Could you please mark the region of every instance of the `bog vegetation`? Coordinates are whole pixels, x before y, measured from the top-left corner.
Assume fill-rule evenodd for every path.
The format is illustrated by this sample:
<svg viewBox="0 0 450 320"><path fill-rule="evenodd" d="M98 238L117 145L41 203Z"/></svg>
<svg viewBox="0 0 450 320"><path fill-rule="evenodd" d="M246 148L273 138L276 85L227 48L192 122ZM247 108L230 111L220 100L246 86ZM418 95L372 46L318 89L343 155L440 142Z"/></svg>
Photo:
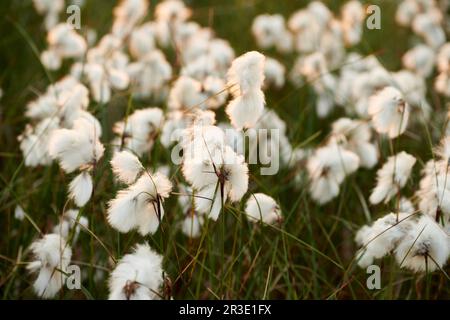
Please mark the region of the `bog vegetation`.
<svg viewBox="0 0 450 320"><path fill-rule="evenodd" d="M450 89L449 1L443 0L366 1L240 1L122 0L117 2L95 1L36 0L15 2L2 6L0 80L2 91L0 121L1 168L0 219L0 292L3 299L429 299L449 298L450 214L450 136L448 100ZM380 29L367 28L368 5L377 5ZM67 21L66 8L73 3L80 8L79 27ZM380 287L368 285L369 270L378 265Z"/></svg>

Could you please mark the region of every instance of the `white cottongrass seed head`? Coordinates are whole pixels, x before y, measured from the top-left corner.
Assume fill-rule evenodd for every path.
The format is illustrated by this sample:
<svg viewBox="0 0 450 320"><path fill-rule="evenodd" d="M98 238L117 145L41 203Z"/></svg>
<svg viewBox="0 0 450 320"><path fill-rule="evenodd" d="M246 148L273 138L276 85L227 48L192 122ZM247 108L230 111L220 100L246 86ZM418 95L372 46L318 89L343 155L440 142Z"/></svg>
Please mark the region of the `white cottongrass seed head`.
<svg viewBox="0 0 450 320"><path fill-rule="evenodd" d="M250 196L246 203L245 212L250 222L255 223L262 222L266 224L274 224L280 222L282 218L281 213L280 207L273 198L269 196L262 193L255 193Z"/></svg>
<svg viewBox="0 0 450 320"><path fill-rule="evenodd" d="M65 274L70 263L72 252L71 248L67 245L65 240L59 234L47 234L41 239L37 240L31 244L30 248L34 256L34 260L28 264L27 269L39 274L33 284L33 288L36 294L40 297L47 299L54 297L61 288L64 283L66 276Z"/></svg>
<svg viewBox="0 0 450 320"><path fill-rule="evenodd" d="M156 300L162 297L161 291L164 281L163 277L162 256L152 250L148 244L141 244L136 246L133 252L122 257L111 274L109 281L109 300Z"/></svg>

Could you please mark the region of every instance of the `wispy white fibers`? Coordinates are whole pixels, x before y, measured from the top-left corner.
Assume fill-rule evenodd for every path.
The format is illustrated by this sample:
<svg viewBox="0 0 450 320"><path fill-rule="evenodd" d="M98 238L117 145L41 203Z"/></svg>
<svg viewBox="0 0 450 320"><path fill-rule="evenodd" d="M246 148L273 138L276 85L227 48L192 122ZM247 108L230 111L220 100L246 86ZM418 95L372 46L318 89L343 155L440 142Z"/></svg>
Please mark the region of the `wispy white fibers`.
<svg viewBox="0 0 450 320"><path fill-rule="evenodd" d="M99 123L95 118L91 120L84 118L79 118L74 121L73 129L62 129L54 130L50 139L48 147L48 152L51 157L58 160L61 167L68 173L70 173L78 169L82 172L71 181L69 188L69 197L73 199L76 205L80 207L84 206L90 199L93 189L93 182L90 173L97 162L103 155L104 151L104 147L100 141L101 131Z"/></svg>
<svg viewBox="0 0 450 320"><path fill-rule="evenodd" d="M357 232L355 240L362 248L358 251L357 256L358 265L362 267L366 267L373 264L374 259L378 259L383 257L392 251L406 235L408 231L412 229L414 224L414 217L407 213L391 213L378 219L370 226L364 226Z"/></svg>
<svg viewBox="0 0 450 320"><path fill-rule="evenodd" d="M100 126L85 119L81 118L74 121L74 125L72 129L60 129L54 131L49 142L48 152L51 157L58 160L62 168L68 173L70 173L83 166L91 166L103 156L104 148L99 139L101 132Z"/></svg>
<svg viewBox="0 0 450 320"><path fill-rule="evenodd" d="M340 76L339 85L335 92L336 102L345 107L348 114L356 114L363 118L367 118L370 98L382 88L392 83L392 76L373 56L363 57L357 54L350 54L347 58Z"/></svg>
<svg viewBox="0 0 450 320"><path fill-rule="evenodd" d="M142 235L152 234L156 232L164 215L164 210L163 205L164 199L168 197L173 186L166 176L158 172L151 174L145 171L138 180L127 188L119 191L114 199L109 202L108 207L108 221L114 228L123 233L136 229Z"/></svg>
<svg viewBox="0 0 450 320"><path fill-rule="evenodd" d="M28 264L27 269L38 274L37 279L34 281L33 286L35 292L38 296L46 299L54 297L61 288L64 283L66 276L67 268L70 262L72 253L70 246L68 246L63 238L57 234L47 234L43 238L33 242L30 248L34 256L34 260Z"/></svg>
<svg viewBox="0 0 450 320"><path fill-rule="evenodd" d="M45 15L45 19L44 24L47 30L53 27L57 24L59 20L59 16L60 12L64 9L64 0L33 0L34 7L39 14Z"/></svg>
<svg viewBox="0 0 450 320"><path fill-rule="evenodd" d="M185 129L197 126L198 125L207 126L216 124L215 114L213 111L205 110L195 108L189 112L178 111L173 111L168 113L166 121L165 121L161 132L160 141L164 147L168 147L174 143L182 141L185 137L184 138Z"/></svg>
<svg viewBox="0 0 450 320"><path fill-rule="evenodd" d="M263 49L267 49L274 47L281 52L287 53L291 51L293 46L293 38L291 33L287 30L284 17L280 14L268 15L270 14L263 14L256 17L253 21L251 29L253 34L256 39L258 46Z"/></svg>
<svg viewBox="0 0 450 320"><path fill-rule="evenodd" d="M186 30L187 20L192 15L192 10L185 5L183 1L179 0L166 0L158 3L155 8L155 29L158 42L162 47L168 47L176 41L174 33L176 33L180 30Z"/></svg>
<svg viewBox="0 0 450 320"><path fill-rule="evenodd" d="M365 11L363 6L360 1L353 0L345 3L341 10L341 14L342 18L341 23L344 34L344 38L349 47L359 43L361 40L363 32L363 25L365 17Z"/></svg>
<svg viewBox="0 0 450 320"><path fill-rule="evenodd" d="M243 156L237 155L230 147L226 146L222 151L215 153L220 155L215 156L211 161L206 158L201 162L191 161L184 162L183 172L187 180L192 183L193 187L197 190L195 205L197 210L201 213L209 214L210 219L217 220L222 207L222 203L226 203L228 196L231 202L237 202L243 197L248 187L248 167L244 160ZM201 182L192 176L200 172L205 172L200 174L199 179L203 177L205 181Z"/></svg>
<svg viewBox="0 0 450 320"><path fill-rule="evenodd" d="M185 21L191 16L192 12L190 8L185 5L183 1L179 0L167 0L158 4L155 9L155 16L158 21L177 22Z"/></svg>
<svg viewBox="0 0 450 320"><path fill-rule="evenodd" d="M393 87L387 87L382 90L370 98L368 112L371 117L375 130L379 133L388 135L389 138L395 138L403 133L407 128L409 116L409 107L400 91Z"/></svg>
<svg viewBox="0 0 450 320"><path fill-rule="evenodd" d="M181 194L178 198L178 202L181 208L184 217L180 224L180 228L183 234L190 238L198 238L201 234L202 227L205 221L204 216L200 213L196 211L195 206L195 198L196 197L192 196L193 192L192 188L183 184L179 184L179 189Z"/></svg>
<svg viewBox="0 0 450 320"><path fill-rule="evenodd" d="M109 284L109 300L153 300L162 298L162 288L164 281L163 277L162 256L153 251L148 244L141 244L136 246L132 253L124 255L110 275Z"/></svg>
<svg viewBox="0 0 450 320"><path fill-rule="evenodd" d="M423 123L423 121L428 121L431 115L433 108L427 100L427 86L424 77L416 73L406 70L402 70L392 74L393 79L398 87L398 88L402 93L406 102L410 107L410 114L409 118L411 123Z"/></svg>
<svg viewBox="0 0 450 320"><path fill-rule="evenodd" d="M250 138L258 141L258 143L250 144L248 149L249 157L258 158L258 150L270 150L270 157L273 159L278 156L283 164L288 164L293 156L293 148L288 138L287 125L283 119L279 117L277 113L273 110L266 110L263 114L255 126L253 131L248 131L247 134ZM240 135L240 140L236 142L242 144L242 149L244 146L245 140L239 132L234 133ZM266 161L260 153L259 155L260 161ZM263 130L267 130L267 134L260 134ZM276 134L272 133L276 132Z"/></svg>
<svg viewBox="0 0 450 320"><path fill-rule="evenodd" d="M228 91L223 91L226 86L225 82L222 78L215 76L207 76L204 80L202 84L202 91L205 97L204 104L203 104L206 108L211 109L217 109L223 105L226 101L228 97ZM279 78L278 79L279 82Z"/></svg>
<svg viewBox="0 0 450 320"><path fill-rule="evenodd" d="M34 100L27 104L25 114L30 120L24 131L18 138L20 142L20 147L25 159L25 165L33 167L40 165L47 165L51 163L52 158L48 152L48 148L53 132L57 129L72 129L75 120L82 118L92 123L100 130L100 125L97 119L92 115L86 111L89 104L89 90L77 80L70 76L66 76L48 87L44 93L40 95Z"/></svg>
<svg viewBox="0 0 450 320"><path fill-rule="evenodd" d="M189 237L190 238L198 238L201 234L201 229L204 222L204 217L198 213L195 212L193 207L191 210L187 212L181 224L181 230L185 236Z"/></svg>
<svg viewBox="0 0 450 320"><path fill-rule="evenodd" d="M285 82L285 75L286 69L283 64L282 64L277 60L273 58L267 58L264 67L264 77L265 75L264 87L268 87L272 86L278 89L283 87Z"/></svg>
<svg viewBox="0 0 450 320"><path fill-rule="evenodd" d="M137 110L123 120L114 124L113 130L117 137L114 141L114 145L117 147L123 147L133 152L138 156L142 156L146 152L152 151L151 150L164 122L164 115L161 109L157 108L146 108Z"/></svg>
<svg viewBox="0 0 450 320"><path fill-rule="evenodd" d="M288 25L289 29L293 32L294 36L294 46L297 52L302 53L309 53L313 51L317 48L320 41L320 36L324 25L330 17L330 13L320 16L316 15L308 9L302 9L293 13L290 17L288 21Z"/></svg>
<svg viewBox="0 0 450 320"><path fill-rule="evenodd" d="M140 161L135 155L128 151L120 151L115 153L111 161L111 165L114 173L118 179L120 181L127 184L131 184L136 181L136 180L139 175L144 169Z"/></svg>
<svg viewBox="0 0 450 320"><path fill-rule="evenodd" d="M450 152L450 137L444 137L439 145L435 150L437 158L428 161L422 171L422 178L420 182L420 187L416 194L416 195L419 200L419 208L422 212L431 216L437 221L446 225L448 225L450 216L450 170L449 166Z"/></svg>
<svg viewBox="0 0 450 320"><path fill-rule="evenodd" d="M235 59L232 63L227 75L228 79L227 85L234 98L227 106L226 111L233 126L238 129L253 127L261 115L264 109L265 101L264 94L261 89L264 79L264 69L265 57L260 53L255 51L251 51Z"/></svg>
<svg viewBox="0 0 450 320"><path fill-rule="evenodd" d="M67 23L60 23L50 29L47 36L47 41L49 46L47 50L42 52L41 57L41 61L49 70L56 70L60 68L62 64L62 60L66 58L81 58L87 49L87 45L85 39L80 35Z"/></svg>
<svg viewBox="0 0 450 320"><path fill-rule="evenodd" d="M74 199L75 204L79 207L84 206L89 200L91 196L93 189L93 183L91 175L88 172L84 171L78 175L70 182L69 189L69 198Z"/></svg>
<svg viewBox="0 0 450 320"><path fill-rule="evenodd" d="M196 191L195 205L198 212L208 214L211 219L216 220L221 210L223 204L228 198L233 202L239 201L244 195L248 188L248 167L243 156L235 153L232 148L225 143L225 136L223 132L219 127L213 126L194 126L186 136L188 139L184 143L184 155L182 171L186 179Z"/></svg>
<svg viewBox="0 0 450 320"><path fill-rule="evenodd" d="M313 88L317 97L316 102L316 111L319 117L326 117L333 109L335 105L335 97L336 78L330 71L325 56L322 52L318 51L305 56L300 56L297 60L291 73L291 76L298 84L306 82Z"/></svg>
<svg viewBox="0 0 450 320"><path fill-rule="evenodd" d="M450 255L449 235L428 215L423 215L419 220L403 239L395 250L395 256L398 264L405 268L409 269L416 272L431 272L438 269L442 269L446 263Z"/></svg>
<svg viewBox="0 0 450 320"><path fill-rule="evenodd" d="M59 122L57 118L45 118L37 123L34 127L29 124L26 126L24 131L18 138L20 144L20 148L24 157L25 164L26 166L35 167L39 165L48 165L53 161L48 152L48 145L53 131L59 128Z"/></svg>
<svg viewBox="0 0 450 320"><path fill-rule="evenodd" d="M360 160L360 166L367 168L373 168L377 163L379 154L377 146L371 141L372 137L372 131L370 127L366 122L359 120L354 120L347 118L340 118L333 123L332 128L332 138L344 148L357 154Z"/></svg>
<svg viewBox="0 0 450 320"><path fill-rule="evenodd" d="M250 196L246 203L245 212L250 222L256 223L261 222L268 224L273 224L281 221L282 217L280 207L273 198L269 196L262 193L255 193Z"/></svg>
<svg viewBox="0 0 450 320"><path fill-rule="evenodd" d="M86 110L89 104L89 90L76 79L70 76L66 76L48 87L46 91L34 100L27 104L26 111L26 116L34 120L42 120L48 118L56 118L63 127L71 128L73 125L73 121L80 117L88 117Z"/></svg>
<svg viewBox="0 0 450 320"><path fill-rule="evenodd" d="M68 239L71 231L74 230L73 237L73 243L75 243L79 235L80 231L84 228L88 228L88 219L80 214L79 210L70 209L65 212L61 217L59 222L53 229L53 233L58 234L65 239Z"/></svg>
<svg viewBox="0 0 450 320"><path fill-rule="evenodd" d="M428 46L423 44L419 44L408 51L403 55L402 60L404 66L408 69L415 72L422 77L426 77L430 76L434 68L435 60L435 53L433 49Z"/></svg>
<svg viewBox="0 0 450 320"><path fill-rule="evenodd" d="M163 53L159 50L155 49L139 57L138 61L133 62L128 65L126 70L131 79L132 87L138 97L146 98L151 97L159 97L167 91L167 86L168 82L172 76L172 68L166 59ZM148 42L140 39L139 44Z"/></svg>
<svg viewBox="0 0 450 320"><path fill-rule="evenodd" d="M417 158L403 151L393 156L389 157L387 161L382 168L377 171L377 184L370 197L370 202L373 204L377 204L383 201L386 203L404 187L409 178L413 167Z"/></svg>
<svg viewBox="0 0 450 320"><path fill-rule="evenodd" d="M178 109L188 109L193 108L200 105L200 103L206 98L201 94L202 86L200 82L192 78L186 76L182 76L177 79L173 85L168 98L168 107L173 110Z"/></svg>
<svg viewBox="0 0 450 320"><path fill-rule="evenodd" d="M121 0L118 6L115 7L113 11L114 15L114 20L112 28L112 33L118 37L122 38L130 34L131 31L140 20L146 16L148 8L148 0Z"/></svg>
<svg viewBox="0 0 450 320"><path fill-rule="evenodd" d="M420 12L420 8L419 3L417 0L407 0L405 1L401 1L398 6L397 8L395 20L400 26L410 26L412 22L416 15ZM423 3L425 4L428 2L424 1Z"/></svg>
<svg viewBox="0 0 450 320"><path fill-rule="evenodd" d="M309 157L307 164L307 168L310 181L309 191L313 199L320 204L324 204L328 202L339 194L340 187L346 176L356 171L360 163L359 157L354 153L343 148L333 141L329 144L319 148Z"/></svg>
<svg viewBox="0 0 450 320"><path fill-rule="evenodd" d="M129 56L122 51L123 46L122 39L116 35L106 34L100 40L96 46L91 48L87 51L85 60L74 63L71 68L71 75L76 78L86 80L89 85L91 95L95 101L105 104L109 102L112 96L114 90L124 90L129 86L130 78L127 72L127 68L129 64Z"/></svg>

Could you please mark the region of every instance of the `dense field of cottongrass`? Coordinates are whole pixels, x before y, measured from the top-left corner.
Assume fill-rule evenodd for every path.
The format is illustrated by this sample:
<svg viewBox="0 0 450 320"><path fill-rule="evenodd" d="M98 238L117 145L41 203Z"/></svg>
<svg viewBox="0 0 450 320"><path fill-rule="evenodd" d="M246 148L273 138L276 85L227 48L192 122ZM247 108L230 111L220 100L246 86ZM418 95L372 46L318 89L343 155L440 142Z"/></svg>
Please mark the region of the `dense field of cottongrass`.
<svg viewBox="0 0 450 320"><path fill-rule="evenodd" d="M449 298L450 214L450 138L448 99L450 92L449 2L445 0L363 1L240 1L122 0L118 2L35 0L5 5L2 26L0 83L2 88L0 120L1 169L0 220L0 292L3 299L433 299ZM67 20L66 8L74 2L81 10L79 29ZM370 28L368 20L378 19L379 28Z"/></svg>

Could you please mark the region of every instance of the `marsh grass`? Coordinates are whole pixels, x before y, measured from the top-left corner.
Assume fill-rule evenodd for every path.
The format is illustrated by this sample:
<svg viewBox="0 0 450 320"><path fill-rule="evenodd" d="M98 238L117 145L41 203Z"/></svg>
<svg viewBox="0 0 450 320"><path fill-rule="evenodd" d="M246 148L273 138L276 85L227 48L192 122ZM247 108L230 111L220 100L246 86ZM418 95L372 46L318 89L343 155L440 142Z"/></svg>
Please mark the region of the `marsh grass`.
<svg viewBox="0 0 450 320"><path fill-rule="evenodd" d="M176 228L184 215L173 194L165 204L166 214L157 233L144 238L135 232L121 235L106 223L106 204L119 188L114 182L108 162L111 157L109 148L95 169L95 191L92 199L81 213L89 218L89 229L82 228L71 260L80 266L84 277L82 289L77 291L64 289L58 297L62 299L95 299L107 297L107 277L115 262L136 243L145 241L164 256L164 267L171 281L171 293L175 299L414 299L418 298L431 299L450 297L449 280L444 270L424 277L401 270L391 256L378 262L381 268L382 290L369 290L366 286L367 272L357 267L354 260L356 248L353 238L358 227L396 208L395 202L370 208L365 201L374 185L375 171L361 170L346 181L338 198L322 208L312 202L307 191L307 181L296 182L291 171L282 168L276 176L251 176L249 192L265 192L277 200L283 213L283 223L273 226L252 225L243 215L243 205L224 204L223 212L217 222L208 220L199 239L189 240ZM27 247L39 234L48 232L59 220L65 206L69 175L63 173L56 165L31 169L24 166L16 138L22 131L26 122L24 115L26 103L67 70L68 64L59 73L51 73L43 68L35 54L45 46L45 33L30 1L9 1L0 7L0 31L0 82L5 94L0 103L0 294L3 299L36 298L31 289L32 279L24 267L29 259ZM229 0L185 1L194 8L193 20L214 28L219 36L229 40L237 55L257 47L249 30L253 17L264 12L288 14L304 5L305 1ZM309 147L319 145L329 131L332 120L344 115L344 111L337 108L327 120L319 120L314 111L313 97L307 85L296 89L288 84L282 90L266 92L267 106L274 109L287 124L289 138L293 146ZM395 1L374 1L382 7L382 30L365 30L364 40L357 49L364 54L374 54L390 70L399 69L401 54L408 48L407 31L394 25ZM416 156L420 165L416 166L412 181L405 190L407 195L412 195L417 184L420 166L433 156L431 146L436 144L443 129L442 119L433 119L433 122L414 127L414 131L397 139L392 147L385 141L379 141L382 161L399 150L404 150ZM102 142L108 144L112 124L142 106L153 105L153 101L137 102L127 92L117 93L107 106L91 104L89 108L101 122L105 132ZM90 1L82 11L82 24L94 27L101 34L109 29L111 18L111 4L105 1ZM170 153L157 142L151 153L141 160L153 170L160 164L170 163ZM277 52L267 51L267 55L280 59L287 66L291 66L296 56L280 56ZM21 205L28 214L23 222L14 219L15 205ZM445 104L430 91L434 108L444 108ZM183 180L179 168L172 168L172 182ZM338 9L342 1L324 1L331 9ZM173 63L176 58L175 52L168 52L168 60ZM221 109L216 117L225 117ZM295 173L303 176L302 168ZM151 1L151 13L156 1Z"/></svg>

